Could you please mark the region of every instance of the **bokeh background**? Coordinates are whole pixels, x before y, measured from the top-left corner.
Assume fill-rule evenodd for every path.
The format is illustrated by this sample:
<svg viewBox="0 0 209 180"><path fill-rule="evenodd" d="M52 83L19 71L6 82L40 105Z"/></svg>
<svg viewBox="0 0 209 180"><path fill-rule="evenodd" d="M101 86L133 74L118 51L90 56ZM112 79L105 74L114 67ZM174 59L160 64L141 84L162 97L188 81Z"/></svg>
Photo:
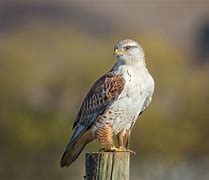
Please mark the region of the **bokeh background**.
<svg viewBox="0 0 209 180"><path fill-rule="evenodd" d="M203 0L102 0L95 1L82 0L24 0L0 0L0 7L0 143L0 179L4 180L69 179L82 179L84 172L84 152L98 150L97 142L89 144L79 158L71 167L62 169L59 166L60 157L72 132L71 128L79 108L80 104L89 88L96 79L110 69L115 61L112 56L113 45L120 40L127 38L135 39L144 47L148 69L153 76L156 84L154 97L150 106L137 122L132 132L131 147L138 154L131 159L131 179L156 180L186 180L209 179L209 1Z"/></svg>

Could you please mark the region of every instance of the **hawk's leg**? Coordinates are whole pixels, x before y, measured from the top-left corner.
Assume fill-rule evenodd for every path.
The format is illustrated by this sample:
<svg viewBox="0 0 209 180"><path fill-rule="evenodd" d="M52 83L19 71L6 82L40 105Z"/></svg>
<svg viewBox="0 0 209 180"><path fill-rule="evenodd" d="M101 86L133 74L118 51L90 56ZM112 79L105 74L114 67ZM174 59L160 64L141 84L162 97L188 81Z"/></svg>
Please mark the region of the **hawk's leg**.
<svg viewBox="0 0 209 180"><path fill-rule="evenodd" d="M100 150L109 151L115 151L116 148L114 144L113 137L113 130L111 125L101 123L100 126L96 126L96 130L94 134L95 138L96 138L103 148Z"/></svg>
<svg viewBox="0 0 209 180"><path fill-rule="evenodd" d="M119 148L120 149L122 150L120 151L126 151L130 152L134 154L136 154L135 152L129 149L127 148L129 148L130 134L130 130L124 130L124 129L120 131L117 135L118 142Z"/></svg>
<svg viewBox="0 0 209 180"><path fill-rule="evenodd" d="M128 150L130 141L130 136L131 130L129 129L130 130L125 130L125 134L123 139L124 141L125 148L127 148Z"/></svg>
<svg viewBox="0 0 209 180"><path fill-rule="evenodd" d="M117 137L119 148L123 149L122 148L126 149L125 148L124 139L125 134L125 130L123 130L119 131L119 133L117 135Z"/></svg>

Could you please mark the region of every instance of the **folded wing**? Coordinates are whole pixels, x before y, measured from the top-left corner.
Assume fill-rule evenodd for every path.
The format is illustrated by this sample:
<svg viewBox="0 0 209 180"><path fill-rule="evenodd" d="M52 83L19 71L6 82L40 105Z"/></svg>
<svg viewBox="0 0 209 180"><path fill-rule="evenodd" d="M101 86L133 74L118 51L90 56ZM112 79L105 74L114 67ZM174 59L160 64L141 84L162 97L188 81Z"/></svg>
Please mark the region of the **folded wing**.
<svg viewBox="0 0 209 180"><path fill-rule="evenodd" d="M74 132L70 140L70 141L69 145L74 143L80 136L94 124L98 117L106 111L111 105L114 101L116 101L123 90L125 85L124 80L121 75L118 74L114 72L109 72L96 81L88 93L82 104L79 112L73 126L74 130Z"/></svg>

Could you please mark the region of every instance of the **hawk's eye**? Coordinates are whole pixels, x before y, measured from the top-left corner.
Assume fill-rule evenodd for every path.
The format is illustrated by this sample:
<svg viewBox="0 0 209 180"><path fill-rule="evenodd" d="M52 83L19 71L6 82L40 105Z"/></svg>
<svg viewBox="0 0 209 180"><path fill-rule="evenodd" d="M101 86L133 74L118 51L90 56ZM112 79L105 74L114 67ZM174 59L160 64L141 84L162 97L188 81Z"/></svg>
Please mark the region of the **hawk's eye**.
<svg viewBox="0 0 209 180"><path fill-rule="evenodd" d="M128 45L123 48L126 50L128 50L132 47Z"/></svg>

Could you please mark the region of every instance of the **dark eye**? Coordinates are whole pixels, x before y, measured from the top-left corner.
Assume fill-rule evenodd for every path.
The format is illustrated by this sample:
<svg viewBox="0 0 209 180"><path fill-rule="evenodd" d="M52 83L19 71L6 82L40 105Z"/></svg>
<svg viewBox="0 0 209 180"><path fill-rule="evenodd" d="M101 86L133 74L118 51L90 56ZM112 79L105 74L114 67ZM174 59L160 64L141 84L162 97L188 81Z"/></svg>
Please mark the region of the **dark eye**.
<svg viewBox="0 0 209 180"><path fill-rule="evenodd" d="M123 48L126 50L128 50L132 47L128 45Z"/></svg>

